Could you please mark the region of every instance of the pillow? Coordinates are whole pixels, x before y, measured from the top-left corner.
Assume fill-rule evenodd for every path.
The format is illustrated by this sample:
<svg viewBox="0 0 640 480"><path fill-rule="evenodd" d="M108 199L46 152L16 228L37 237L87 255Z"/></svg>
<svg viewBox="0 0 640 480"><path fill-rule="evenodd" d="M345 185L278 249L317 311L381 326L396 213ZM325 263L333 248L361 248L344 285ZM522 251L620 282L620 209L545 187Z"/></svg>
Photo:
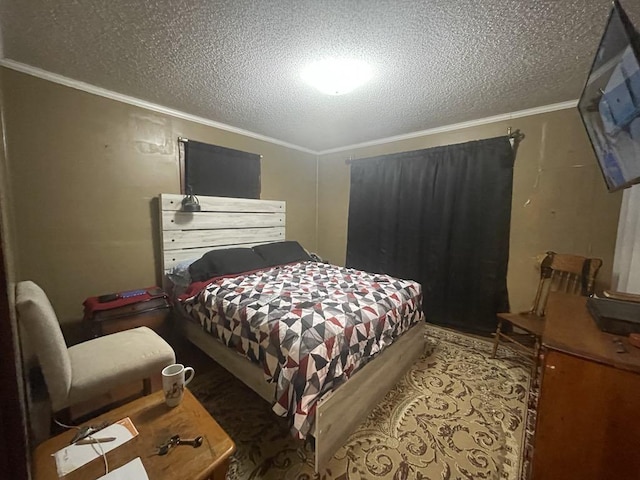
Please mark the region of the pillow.
<svg viewBox="0 0 640 480"><path fill-rule="evenodd" d="M193 259L185 260L178 263L168 271L166 275L171 281L174 285L179 286L185 287L190 285L192 281L191 276L189 272L189 266L198 259Z"/></svg>
<svg viewBox="0 0 640 480"><path fill-rule="evenodd" d="M213 250L208 252L189 266L189 270L192 281L204 281L213 277L251 271L269 267L262 257L249 248L230 248L226 249Z"/></svg>
<svg viewBox="0 0 640 480"><path fill-rule="evenodd" d="M282 241L284 242L279 242L261 245L253 247L253 250L259 254L267 263L270 266L285 264L295 262L310 261L312 259L303 247L296 241Z"/></svg>

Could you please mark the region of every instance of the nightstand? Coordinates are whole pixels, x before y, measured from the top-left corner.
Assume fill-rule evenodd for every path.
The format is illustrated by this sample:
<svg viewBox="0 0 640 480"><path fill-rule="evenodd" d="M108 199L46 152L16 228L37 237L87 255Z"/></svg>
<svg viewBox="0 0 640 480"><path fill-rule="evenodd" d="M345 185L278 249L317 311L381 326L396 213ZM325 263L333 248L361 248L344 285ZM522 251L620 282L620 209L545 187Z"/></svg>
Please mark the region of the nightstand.
<svg viewBox="0 0 640 480"><path fill-rule="evenodd" d="M167 294L158 287L150 287L139 291L139 295L127 296L129 292L119 292L117 298L111 301L100 302L98 297L90 297L83 302L85 321L89 323L91 330L96 337L142 326L147 326L166 338L169 332L169 324L171 309Z"/></svg>

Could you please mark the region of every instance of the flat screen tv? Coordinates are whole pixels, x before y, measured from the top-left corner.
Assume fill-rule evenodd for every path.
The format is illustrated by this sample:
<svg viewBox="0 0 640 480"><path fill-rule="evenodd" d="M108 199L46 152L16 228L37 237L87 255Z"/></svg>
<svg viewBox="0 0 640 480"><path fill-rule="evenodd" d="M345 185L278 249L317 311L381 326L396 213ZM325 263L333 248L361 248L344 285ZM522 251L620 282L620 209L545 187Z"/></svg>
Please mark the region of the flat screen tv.
<svg viewBox="0 0 640 480"><path fill-rule="evenodd" d="M609 191L619 190L640 182L640 36L631 23L618 1L614 1L611 11L585 86L578 105L579 111L594 150Z"/></svg>

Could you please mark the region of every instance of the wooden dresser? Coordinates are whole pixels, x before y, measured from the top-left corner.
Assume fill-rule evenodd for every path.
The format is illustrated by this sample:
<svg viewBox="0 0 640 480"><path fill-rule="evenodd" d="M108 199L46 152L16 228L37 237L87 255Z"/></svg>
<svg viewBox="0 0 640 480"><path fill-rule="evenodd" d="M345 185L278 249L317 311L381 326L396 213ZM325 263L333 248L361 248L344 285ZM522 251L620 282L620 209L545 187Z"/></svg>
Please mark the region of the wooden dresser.
<svg viewBox="0 0 640 480"><path fill-rule="evenodd" d="M616 336L601 332L586 308L586 298L561 294L551 294L548 301L542 351L541 374L533 457L532 476L533 480L609 480L640 479L640 349L631 346L625 338L620 338L628 353L617 353Z"/></svg>

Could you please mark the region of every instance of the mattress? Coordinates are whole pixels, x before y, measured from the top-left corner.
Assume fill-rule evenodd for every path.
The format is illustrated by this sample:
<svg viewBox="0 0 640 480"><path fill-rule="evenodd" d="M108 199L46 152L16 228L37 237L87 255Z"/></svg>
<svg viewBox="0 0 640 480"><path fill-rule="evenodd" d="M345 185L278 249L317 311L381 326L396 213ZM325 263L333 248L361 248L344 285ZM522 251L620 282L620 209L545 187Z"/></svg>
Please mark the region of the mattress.
<svg viewBox="0 0 640 480"><path fill-rule="evenodd" d="M299 438L305 438L313 425L316 403L323 394L335 388L412 326L423 320L421 286L418 282L315 262L302 262L213 280L200 292L182 301L185 311L200 323L207 332L241 354L262 366L266 381L276 383L276 395L273 406L275 413L290 418L292 433Z"/></svg>

